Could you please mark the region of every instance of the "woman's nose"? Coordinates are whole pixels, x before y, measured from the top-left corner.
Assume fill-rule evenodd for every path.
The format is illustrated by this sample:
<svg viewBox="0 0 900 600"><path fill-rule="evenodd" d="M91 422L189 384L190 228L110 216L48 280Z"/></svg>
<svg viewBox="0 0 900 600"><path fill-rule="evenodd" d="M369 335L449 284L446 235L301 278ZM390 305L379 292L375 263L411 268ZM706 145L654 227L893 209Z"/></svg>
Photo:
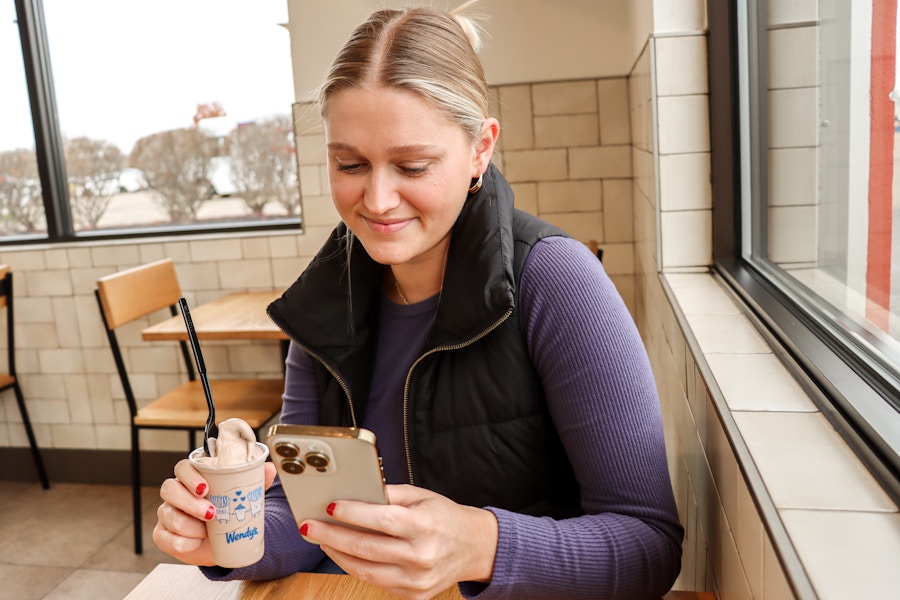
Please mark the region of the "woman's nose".
<svg viewBox="0 0 900 600"><path fill-rule="evenodd" d="M389 175L373 171L367 183L364 193L364 201L367 208L374 214L382 214L396 207L400 202L400 197L397 189Z"/></svg>

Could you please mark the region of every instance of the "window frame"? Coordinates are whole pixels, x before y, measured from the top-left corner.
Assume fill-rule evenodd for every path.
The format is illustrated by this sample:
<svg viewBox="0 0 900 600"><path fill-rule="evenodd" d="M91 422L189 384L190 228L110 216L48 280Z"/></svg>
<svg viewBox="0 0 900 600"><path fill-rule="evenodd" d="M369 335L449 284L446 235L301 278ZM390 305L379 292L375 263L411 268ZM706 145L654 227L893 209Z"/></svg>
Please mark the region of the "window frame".
<svg viewBox="0 0 900 600"><path fill-rule="evenodd" d="M35 139L35 149L47 228L46 234L29 234L0 237L0 247L30 242L53 243L88 242L103 240L245 232L257 232L294 229L303 234L302 215L303 198L300 194L300 216L271 218L253 223L207 224L200 222L191 225L140 227L81 232L75 231L69 199L66 168L63 149L42 0L14 0Z"/></svg>
<svg viewBox="0 0 900 600"><path fill-rule="evenodd" d="M744 258L745 233L765 236L763 231L747 231L753 226L748 213L743 209L742 198L755 189L753 201L765 201L767 158L758 148L765 148L766 91L756 84L765 80L765 0L741 0L726 2L708 0L710 128L713 222L713 267L746 304L752 313L784 349L785 358L819 409L856 453L895 502L900 499L900 416L882 395L895 393L897 383L872 360L849 348L814 311L799 305L797 295L785 293L767 273ZM755 35L749 35L748 23L762 23ZM742 79L748 82L750 91L745 98L741 96ZM739 37L740 28L747 28L746 48Z"/></svg>

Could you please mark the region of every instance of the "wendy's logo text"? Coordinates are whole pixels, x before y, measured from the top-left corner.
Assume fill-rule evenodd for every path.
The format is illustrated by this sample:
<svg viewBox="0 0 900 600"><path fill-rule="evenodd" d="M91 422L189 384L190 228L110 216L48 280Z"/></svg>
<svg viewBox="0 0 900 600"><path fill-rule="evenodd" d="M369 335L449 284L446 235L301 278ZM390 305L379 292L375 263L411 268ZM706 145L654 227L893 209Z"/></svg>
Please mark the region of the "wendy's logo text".
<svg viewBox="0 0 900 600"><path fill-rule="evenodd" d="M243 540L252 540L259 534L257 526L249 527L244 531L226 532L226 543L229 544Z"/></svg>

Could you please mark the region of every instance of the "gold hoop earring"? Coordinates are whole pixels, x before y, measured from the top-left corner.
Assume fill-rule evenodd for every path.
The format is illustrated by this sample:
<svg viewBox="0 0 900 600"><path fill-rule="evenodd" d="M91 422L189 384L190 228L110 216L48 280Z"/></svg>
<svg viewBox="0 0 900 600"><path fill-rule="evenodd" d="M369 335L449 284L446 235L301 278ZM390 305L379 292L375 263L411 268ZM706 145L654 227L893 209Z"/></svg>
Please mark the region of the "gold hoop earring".
<svg viewBox="0 0 900 600"><path fill-rule="evenodd" d="M476 181L473 179L474 182L468 190L468 192L470 195L478 192L481 188L483 184L483 172Z"/></svg>

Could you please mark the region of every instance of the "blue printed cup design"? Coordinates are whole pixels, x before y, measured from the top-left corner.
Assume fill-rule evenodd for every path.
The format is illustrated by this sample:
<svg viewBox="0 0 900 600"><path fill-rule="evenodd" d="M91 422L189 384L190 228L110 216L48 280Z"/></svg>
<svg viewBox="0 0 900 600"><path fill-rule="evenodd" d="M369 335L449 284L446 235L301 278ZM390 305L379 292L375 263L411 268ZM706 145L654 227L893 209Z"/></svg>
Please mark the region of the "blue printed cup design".
<svg viewBox="0 0 900 600"><path fill-rule="evenodd" d="M208 499L215 508L215 515L206 525L214 559L219 566L230 568L247 566L256 562L262 557L264 550L264 464L269 451L264 444L257 443L263 450L262 455L252 462L237 466L219 467L195 461L197 457L204 457L203 448L198 448L190 454L191 462L208 481L210 489Z"/></svg>

